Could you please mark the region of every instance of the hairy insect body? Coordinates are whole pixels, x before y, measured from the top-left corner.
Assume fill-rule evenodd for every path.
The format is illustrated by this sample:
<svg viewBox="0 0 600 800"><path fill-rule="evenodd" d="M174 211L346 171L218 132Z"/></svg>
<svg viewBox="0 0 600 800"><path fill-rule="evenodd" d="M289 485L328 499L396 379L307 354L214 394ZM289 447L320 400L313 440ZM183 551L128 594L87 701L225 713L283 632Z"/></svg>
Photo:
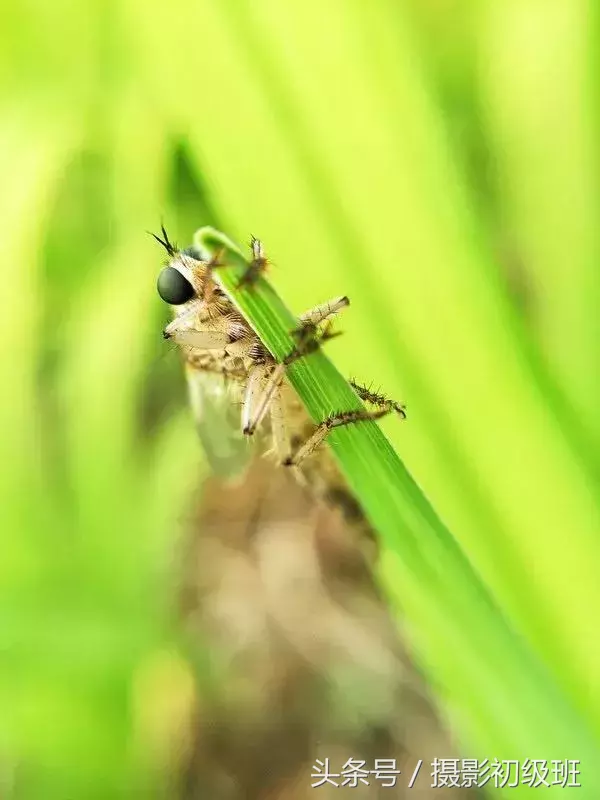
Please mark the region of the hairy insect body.
<svg viewBox="0 0 600 800"><path fill-rule="evenodd" d="M286 365L308 354L332 334L326 326L349 302L344 296L310 310L299 319L295 351L278 364L215 281L210 262L200 260L198 253L179 252L163 237L171 259L165 270L174 269L159 281L159 294L173 307L174 317L165 330L165 337L177 344L182 354L200 436L227 450L232 441L232 462L238 463L234 439L247 446L249 467L235 483L212 477L203 490L193 534L182 553L181 610L185 630L199 635L227 659L227 690L191 700L186 742L176 750L182 799L210 796L259 800L268 797L311 797L308 757L329 758L333 753L341 765L348 756L396 762L404 775L418 760L448 749L420 677L413 669L373 577L372 565L376 550L371 530L328 448L321 446L330 429L392 412L404 417L404 408L366 387L350 382L357 395L376 410L370 416L354 410L332 415L315 426L285 375ZM255 279L263 248L253 239L250 285ZM362 689L339 700L339 675ZM283 468L275 470L267 460L251 457L268 450ZM380 787L373 783L361 796L379 797ZM218 395L221 405L211 419L211 398ZM288 473L294 473L312 492L302 491ZM313 495L323 498L331 508L325 510ZM397 798L411 794L398 786ZM373 703L364 704L372 689Z"/></svg>
<svg viewBox="0 0 600 800"><path fill-rule="evenodd" d="M352 384L359 397L375 406L375 412L354 411L332 416L315 427L285 376L286 366L316 349L320 342L333 336L329 327L333 318L349 304L348 298L341 297L313 308L301 316L298 330L294 332L297 346L281 364L275 360L214 278L216 263L202 259L196 250L178 251L169 241L163 228L163 239L156 237L167 250L170 259L158 280L159 295L174 308L174 317L164 330L164 336L178 345L184 357L188 381L193 389L192 396L199 397L198 386L208 375L221 376L224 400L241 405L241 430L244 436L253 438L261 449L270 450L279 464L291 467L299 479L330 504L338 507L355 529L371 538L370 528L329 451L320 446L332 428L366 419L378 418L394 410L404 417L404 408L356 384ZM251 243L252 255L247 278L243 277L239 284L252 284L268 263L261 243L253 238Z"/></svg>

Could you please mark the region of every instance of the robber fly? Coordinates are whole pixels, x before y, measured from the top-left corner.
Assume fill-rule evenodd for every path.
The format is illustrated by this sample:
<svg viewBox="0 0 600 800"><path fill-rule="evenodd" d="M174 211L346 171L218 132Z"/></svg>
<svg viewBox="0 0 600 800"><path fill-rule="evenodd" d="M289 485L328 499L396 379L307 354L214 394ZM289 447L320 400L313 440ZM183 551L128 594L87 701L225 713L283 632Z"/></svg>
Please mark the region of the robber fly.
<svg viewBox="0 0 600 800"><path fill-rule="evenodd" d="M160 297L172 307L173 316L163 333L182 353L198 428L212 464L221 467L203 488L181 556L180 607L184 629L236 655L229 675L243 674L242 693L228 687L216 702L192 701L176 749L174 768L182 797L253 797L312 797L309 758L336 757L341 763L357 752L371 759L398 758L403 773L430 752L433 757L445 741L433 709L372 578L372 532L323 441L332 429L394 413L404 419L406 409L373 389L349 381L357 396L374 408L333 414L315 426L286 378L286 368L334 336L329 324L350 304L347 297L337 297L302 314L293 335L295 347L278 363L215 279L219 264L196 247L179 250L163 230L158 239L169 257L156 282ZM341 711L335 694L323 690L334 685L340 665L366 690L373 688L376 710L359 702ZM269 265L261 242L253 237L249 265L239 284L250 288ZM244 475L232 485L221 477L235 473L245 460ZM255 457L272 442L272 463ZM300 487L284 469L308 484L313 494ZM245 459L239 445L254 442ZM379 797L379 790L373 781L368 797ZM248 736L248 719L253 721L252 736ZM323 497L330 509L313 496ZM405 797L403 786L395 796Z"/></svg>
<svg viewBox="0 0 600 800"><path fill-rule="evenodd" d="M180 250L172 243L163 227L161 236L152 234L167 252L168 261L158 276L157 287L160 297L173 308L174 317L164 330L164 337L178 345L183 355L193 406L198 417L202 412L200 406L206 382L217 375L230 402L242 405L237 437L265 439L271 437L273 455L279 464L293 468L299 478L355 521L362 519L362 514L329 453L320 446L333 428L381 418L393 412L405 419L405 407L355 382L350 383L360 398L373 406L375 410L359 409L330 415L318 425L313 424L286 378L286 368L295 361L315 351L321 343L333 337L331 323L349 304L348 297L340 296L309 310L300 316L297 329L292 332L297 344L281 362L276 361L215 279L215 272L219 267L217 259L210 259L195 246ZM262 243L253 237L250 244L251 258L239 284L251 286L267 267L268 263Z"/></svg>

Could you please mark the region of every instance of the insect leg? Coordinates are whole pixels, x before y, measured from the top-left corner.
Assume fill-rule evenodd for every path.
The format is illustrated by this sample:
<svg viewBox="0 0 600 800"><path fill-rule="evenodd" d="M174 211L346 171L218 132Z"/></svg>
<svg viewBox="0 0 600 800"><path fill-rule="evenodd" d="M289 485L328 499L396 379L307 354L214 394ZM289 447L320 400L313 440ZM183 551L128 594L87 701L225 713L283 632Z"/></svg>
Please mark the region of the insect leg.
<svg viewBox="0 0 600 800"><path fill-rule="evenodd" d="M225 331L230 334L235 333L240 327L240 319L232 315L223 315L219 299L210 301L200 298L196 298L186 303L186 308L167 324L163 332L164 338L171 338L178 332L200 327L207 330L214 330Z"/></svg>
<svg viewBox="0 0 600 800"><path fill-rule="evenodd" d="M189 302L186 309L167 324L163 331L163 336L167 339L173 337L175 333L186 329L189 322L200 312L202 305L202 300L196 299Z"/></svg>
<svg viewBox="0 0 600 800"><path fill-rule="evenodd" d="M254 346L256 341L254 337L250 336L228 343L226 348L228 356L242 358L248 354Z"/></svg>
<svg viewBox="0 0 600 800"><path fill-rule="evenodd" d="M258 425L264 416L264 410L259 419L258 414L259 408L257 404L257 397L259 400L259 405L262 400L261 389L262 384L266 376L266 368L264 364L257 364L250 369L242 403L242 430L245 435L253 435Z"/></svg>
<svg viewBox="0 0 600 800"><path fill-rule="evenodd" d="M388 409L397 413L402 419L406 419L406 409L405 405L397 402L384 396L379 392L374 392L369 388L350 379L349 383L362 400L383 409Z"/></svg>
<svg viewBox="0 0 600 800"><path fill-rule="evenodd" d="M305 315L306 319L302 318L300 328L293 333L298 343L282 363L276 365L269 376L264 387L262 396L258 402L253 416L249 419L248 426L244 429L247 434L251 435L264 417L275 393L281 385L285 374L286 367L300 358L313 352L318 348L321 341L331 338L336 334L330 334L329 331L319 332L315 329L318 323L306 316L312 314L320 323L330 317L348 304L348 299L343 297L317 307Z"/></svg>
<svg viewBox="0 0 600 800"><path fill-rule="evenodd" d="M337 314L350 304L349 298L344 296L333 299L325 303L316 306L303 313L300 317L300 321L313 325L317 325L329 319Z"/></svg>
<svg viewBox="0 0 600 800"><path fill-rule="evenodd" d="M266 256L262 242L252 235L250 243L252 254L252 259L237 285L238 290L244 286L252 287L261 275L266 272L269 262Z"/></svg>
<svg viewBox="0 0 600 800"><path fill-rule="evenodd" d="M283 463L287 466L298 466L304 459L312 454L324 440L332 429L364 421L373 420L377 420L385 416L393 410L390 408L385 408L374 412L370 412L365 409L360 409L337 413L331 415L318 425L313 434L301 445L302 446Z"/></svg>
<svg viewBox="0 0 600 800"><path fill-rule="evenodd" d="M285 464L290 456L290 447L286 423L283 403L281 395L281 389L279 389L272 398L270 410L274 451L280 464Z"/></svg>
<svg viewBox="0 0 600 800"><path fill-rule="evenodd" d="M275 394L279 388L284 377L286 364L277 364L267 379L261 394L252 414L248 418L247 423L244 427L244 433L251 436L263 419ZM264 367L262 367L263 371L264 376Z"/></svg>
<svg viewBox="0 0 600 800"><path fill-rule="evenodd" d="M206 330L195 330L189 329L187 330L177 331L168 337L184 348L189 348L201 350L223 350L229 342L228 336L224 333L216 331Z"/></svg>

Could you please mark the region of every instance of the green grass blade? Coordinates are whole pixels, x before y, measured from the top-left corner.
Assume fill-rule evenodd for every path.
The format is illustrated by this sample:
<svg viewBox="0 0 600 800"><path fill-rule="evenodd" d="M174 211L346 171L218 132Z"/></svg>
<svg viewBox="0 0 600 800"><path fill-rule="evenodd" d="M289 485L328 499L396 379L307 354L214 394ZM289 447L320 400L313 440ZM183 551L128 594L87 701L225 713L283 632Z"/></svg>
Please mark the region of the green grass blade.
<svg viewBox="0 0 600 800"><path fill-rule="evenodd" d="M538 356L511 305L482 222L477 195L472 194L460 166L460 149L451 147L445 116L429 85L400 6L389 2L357 6L337 1L319 8L317 26L310 4L259 3L201 4L204 36L211 44L211 79L203 86L200 107L205 114L222 107L223 97L243 125L243 138L228 114L217 114L190 139L199 164L208 174L216 208L234 235L251 231L265 238L276 263L287 265L273 278L304 306L343 289L356 303L347 337L332 346L347 369L381 380L388 391L410 403L412 426L384 425L394 445L402 445L406 462L428 492L510 620L531 643L590 722L598 728L600 653L596 616L600 598L595 566L599 557L600 508L594 480L577 438L568 428ZM310 296L317 285L322 296Z"/></svg>
<svg viewBox="0 0 600 800"><path fill-rule="evenodd" d="M493 748L498 757L527 758L533 752L547 754L548 758L577 757L591 766L598 751L595 739L524 643L512 632L455 541L376 424L367 422L333 431L328 441L342 470L383 541L388 588L410 616L422 658L435 675L443 677L445 694L464 717L464 729L477 745ZM203 228L197 233L194 241L212 257L220 252L229 268L216 270L217 278L274 356L280 361L295 345L290 333L299 323L263 278L252 290L234 288L247 263L238 248L213 228ZM289 366L287 376L316 423L332 412L360 407L360 401L323 351L319 351ZM587 789L593 795L592 783L599 780L590 770L585 777Z"/></svg>

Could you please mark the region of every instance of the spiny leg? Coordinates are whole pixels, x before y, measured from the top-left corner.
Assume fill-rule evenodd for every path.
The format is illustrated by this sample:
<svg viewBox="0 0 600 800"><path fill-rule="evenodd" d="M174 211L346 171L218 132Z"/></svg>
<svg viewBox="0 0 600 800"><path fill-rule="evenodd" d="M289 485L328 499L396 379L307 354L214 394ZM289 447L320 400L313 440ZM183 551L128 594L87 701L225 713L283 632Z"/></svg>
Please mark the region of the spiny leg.
<svg viewBox="0 0 600 800"><path fill-rule="evenodd" d="M262 392L253 410L249 411L249 415L244 426L244 433L247 435L252 435L265 417L274 396L280 387L284 377L286 364L282 363L275 366L268 377L262 389ZM267 376L263 365L263 377Z"/></svg>
<svg viewBox="0 0 600 800"><path fill-rule="evenodd" d="M253 416L248 419L248 423L244 430L247 435L252 435L264 417L275 394L279 390L285 375L286 367L295 360L305 354L297 346L284 360L283 362L275 365L267 379L261 396L255 407Z"/></svg>
<svg viewBox="0 0 600 800"><path fill-rule="evenodd" d="M284 360L275 366L269 376L264 387L262 396L257 404L254 417L250 420L247 432L250 436L264 417L275 393L280 387L285 375L286 368L296 360L317 350L321 342L333 338L336 334L330 333L328 329L319 332L313 322L305 322L296 330L292 332L298 343Z"/></svg>
<svg viewBox="0 0 600 800"><path fill-rule="evenodd" d="M299 449L283 463L287 466L298 466L304 459L312 454L326 438L330 431L335 428L357 423L364 421L372 421L377 420L385 416L393 410L389 408L385 408L374 412L370 412L365 409L360 409L336 413L331 415L318 425L313 434L301 445Z"/></svg>
<svg viewBox="0 0 600 800"><path fill-rule="evenodd" d="M251 436L264 417L275 394L280 388L285 375L286 367L294 361L315 349L319 344L311 331L310 339L305 342L300 342L284 360L280 363L275 365L267 379L261 396L256 406L254 415L249 421L248 428L244 431Z"/></svg>
<svg viewBox="0 0 600 800"><path fill-rule="evenodd" d="M331 326L334 317L342 310L349 305L349 299L345 295L314 307L301 315L299 327L290 332L297 344L284 363L290 364L299 357L308 355L316 351L322 342L327 341L341 335L340 332L332 331ZM322 323L327 323L323 326L319 327Z"/></svg>
<svg viewBox="0 0 600 800"><path fill-rule="evenodd" d="M333 299L325 303L320 304L303 313L300 317L301 322L310 324L315 326L333 317L349 305L349 298L345 296L341 296Z"/></svg>
<svg viewBox="0 0 600 800"><path fill-rule="evenodd" d="M238 282L236 289L240 289L244 286L252 287L257 281L260 276L265 273L270 263L266 256L263 244L260 240L252 235L250 243L252 254L252 259L249 263L247 268Z"/></svg>
<svg viewBox="0 0 600 800"><path fill-rule="evenodd" d="M285 411L281 394L281 386L273 397L271 403L270 409L271 423L273 442L273 448L279 464L285 464L290 456L290 446L285 417Z"/></svg>
<svg viewBox="0 0 600 800"><path fill-rule="evenodd" d="M264 387L263 392L255 408L254 416L250 417L247 426L244 430L248 435L252 435L264 417L275 394L280 387L285 375L286 367L298 359L315 351L319 346L320 342L332 338L337 334L330 332L328 328L319 332L317 328L318 324L328 320L349 304L348 297L340 297L315 307L303 314L300 318L301 324L299 328L292 332L297 344L283 361L275 366L268 378Z"/></svg>
<svg viewBox="0 0 600 800"><path fill-rule="evenodd" d="M249 372L242 403L242 413L241 424L244 435L253 435L263 416L256 423L257 415L257 398L261 399L261 387L266 375L267 368L263 363L253 366Z"/></svg>
<svg viewBox="0 0 600 800"><path fill-rule="evenodd" d="M387 409L396 413L403 419L406 419L406 406L391 399L378 392L374 391L369 387L359 384L353 380L349 380L350 385L362 400L381 409Z"/></svg>
<svg viewBox="0 0 600 800"><path fill-rule="evenodd" d="M350 384L362 400L378 407L378 411L370 412L365 409L360 409L331 415L318 426L310 438L284 463L296 466L305 458L312 454L323 441L331 430L335 428L368 420L377 420L393 412L397 413L402 419L406 418L405 406L351 380Z"/></svg>

